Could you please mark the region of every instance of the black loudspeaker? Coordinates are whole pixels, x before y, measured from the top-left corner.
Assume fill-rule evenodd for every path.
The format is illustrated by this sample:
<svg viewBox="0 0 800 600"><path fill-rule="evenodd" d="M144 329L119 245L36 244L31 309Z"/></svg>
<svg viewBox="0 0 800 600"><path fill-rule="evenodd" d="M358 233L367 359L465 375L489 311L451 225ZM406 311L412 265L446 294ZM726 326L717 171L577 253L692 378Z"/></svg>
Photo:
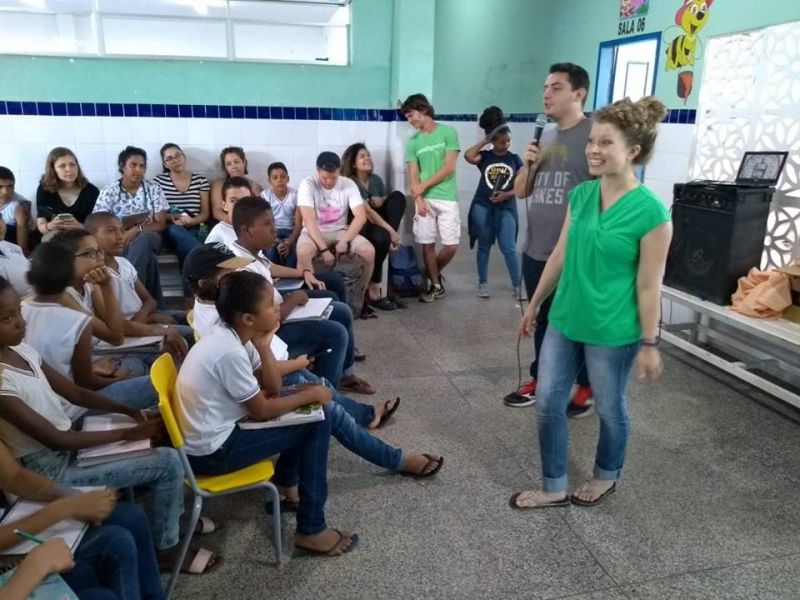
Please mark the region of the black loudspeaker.
<svg viewBox="0 0 800 600"><path fill-rule="evenodd" d="M721 305L729 305L738 280L753 267L760 266L772 196L774 189L767 187L754 187L716 182L675 184L672 212L673 237L669 252L664 280L667 285Z"/></svg>

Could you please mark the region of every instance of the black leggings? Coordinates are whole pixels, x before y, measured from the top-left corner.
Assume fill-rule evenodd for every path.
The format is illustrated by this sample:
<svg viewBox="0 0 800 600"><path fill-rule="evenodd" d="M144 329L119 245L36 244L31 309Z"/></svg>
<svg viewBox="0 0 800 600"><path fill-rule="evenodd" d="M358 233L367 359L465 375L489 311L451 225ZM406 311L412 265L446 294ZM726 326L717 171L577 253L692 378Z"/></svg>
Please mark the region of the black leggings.
<svg viewBox="0 0 800 600"><path fill-rule="evenodd" d="M375 248L375 259L374 268L371 279L371 283L381 283L383 264L390 250L391 240L389 233L380 226L367 222L360 232ZM374 209L393 229L397 230L405 213L406 205L406 197L402 192L392 191L381 207Z"/></svg>

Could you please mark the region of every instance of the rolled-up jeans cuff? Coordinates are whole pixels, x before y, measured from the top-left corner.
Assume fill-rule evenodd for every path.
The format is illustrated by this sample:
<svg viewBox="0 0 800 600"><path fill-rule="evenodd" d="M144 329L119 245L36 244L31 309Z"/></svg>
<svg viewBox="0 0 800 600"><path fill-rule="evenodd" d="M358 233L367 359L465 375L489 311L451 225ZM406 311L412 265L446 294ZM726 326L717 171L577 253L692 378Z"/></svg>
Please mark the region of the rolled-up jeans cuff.
<svg viewBox="0 0 800 600"><path fill-rule="evenodd" d="M597 480L606 481L615 481L620 478L622 473L622 469L611 470L607 470L603 469L596 465L595 464L593 471L593 475Z"/></svg>
<svg viewBox="0 0 800 600"><path fill-rule="evenodd" d="M542 490L546 492L566 492L568 483L567 475L556 478L550 478L542 477Z"/></svg>

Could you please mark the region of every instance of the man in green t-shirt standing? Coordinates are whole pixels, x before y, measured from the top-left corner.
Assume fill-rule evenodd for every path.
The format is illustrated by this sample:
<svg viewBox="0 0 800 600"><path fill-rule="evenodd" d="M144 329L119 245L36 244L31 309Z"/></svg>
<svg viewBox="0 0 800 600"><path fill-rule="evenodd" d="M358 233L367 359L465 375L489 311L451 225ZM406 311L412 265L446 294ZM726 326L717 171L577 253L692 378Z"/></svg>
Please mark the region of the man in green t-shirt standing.
<svg viewBox="0 0 800 600"><path fill-rule="evenodd" d="M446 295L440 271L455 257L459 242L461 229L455 173L457 158L460 150L457 132L450 126L439 124L434 120L434 108L423 94L413 94L406 99L401 108L408 121L417 131L406 144L405 159L411 184L410 191L415 203L413 230L415 241L422 245L424 263L431 286L420 298L421 302L429 303ZM435 247L437 231L443 246L437 255Z"/></svg>

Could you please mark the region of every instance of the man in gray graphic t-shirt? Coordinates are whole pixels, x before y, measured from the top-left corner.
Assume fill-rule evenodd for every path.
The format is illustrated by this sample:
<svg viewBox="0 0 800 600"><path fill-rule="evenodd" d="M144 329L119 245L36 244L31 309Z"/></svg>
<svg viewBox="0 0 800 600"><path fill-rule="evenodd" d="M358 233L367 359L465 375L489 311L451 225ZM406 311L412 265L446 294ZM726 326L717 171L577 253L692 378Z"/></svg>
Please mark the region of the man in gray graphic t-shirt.
<svg viewBox="0 0 800 600"><path fill-rule="evenodd" d="M556 124L544 131L538 144L532 142L524 152L525 167L519 171L514 187L517 198L526 198L527 232L522 261L522 272L529 301L535 290L547 260L555 247L565 219L568 205L568 194L573 187L591 178L585 154L592 121L584 116L583 109L589 86L589 76L583 68L571 63L560 63L551 66L544 88L543 100L545 114ZM534 404L538 370L538 360L546 331L550 306L553 295L540 306L534 338L535 357L530 367L531 380L504 398L506 405L520 407ZM567 411L568 416L575 418L590 415L592 411L591 390L585 368L577 376L578 390L572 398Z"/></svg>

